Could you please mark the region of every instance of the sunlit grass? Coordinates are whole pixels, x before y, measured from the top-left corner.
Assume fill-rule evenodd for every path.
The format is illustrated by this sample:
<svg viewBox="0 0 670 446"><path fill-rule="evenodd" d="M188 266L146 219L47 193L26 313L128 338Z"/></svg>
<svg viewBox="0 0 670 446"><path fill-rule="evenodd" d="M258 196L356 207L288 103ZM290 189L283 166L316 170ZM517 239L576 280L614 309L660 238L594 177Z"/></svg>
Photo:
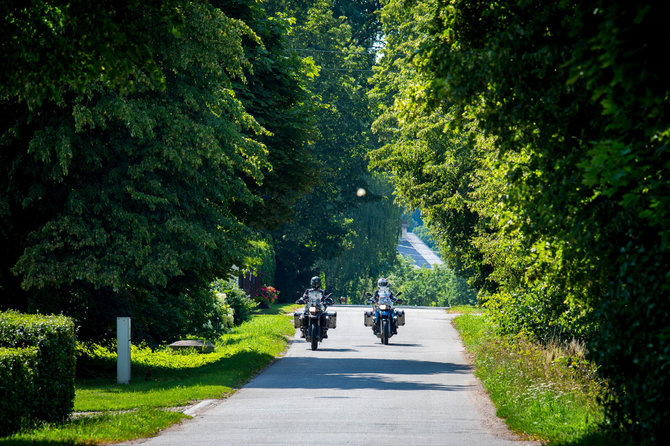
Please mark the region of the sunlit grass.
<svg viewBox="0 0 670 446"><path fill-rule="evenodd" d="M214 353L201 354L194 351L174 352L166 348L153 350L146 346L132 346L132 377L129 385L116 385L116 355L114 350L101 347L89 348L88 367L87 374L95 377L76 380L75 417L66 423L46 425L7 438L0 438L0 444L95 444L103 442L118 442L155 435L160 430L185 418L184 413L164 409L186 405L205 399L216 399L224 397L243 385L264 368L286 349L288 336L294 335L293 320L285 311L290 305L270 309L254 316L248 321L216 340Z"/></svg>
<svg viewBox="0 0 670 446"><path fill-rule="evenodd" d="M472 313L456 317L454 323L463 338L466 347L474 356L476 372L497 408L497 415L504 419L511 429L537 439L563 442L574 441L595 431L603 416L601 407L597 404L597 397L602 388L596 377L594 365L585 360L579 344L541 346L519 337L499 337L488 329L483 318Z"/></svg>
<svg viewBox="0 0 670 446"><path fill-rule="evenodd" d="M182 413L153 409L143 409L136 411L120 414L105 414L89 417L80 418L61 425L47 425L31 431L0 439L0 444L23 445L44 445L57 443L64 444L93 444L118 442L133 438L140 438L152 436L167 427L188 417Z"/></svg>
<svg viewBox="0 0 670 446"><path fill-rule="evenodd" d="M195 352L175 353L166 348L154 351L147 347L132 348L132 371L133 377L129 385L116 385L115 372L96 379L80 380L77 384L75 400L75 411L120 410L141 407L168 407L185 405L197 400L224 397L243 384L286 348L286 337L294 333L293 322L289 317L280 314L254 317L230 333L223 335L217 340L214 352L205 354Z"/></svg>

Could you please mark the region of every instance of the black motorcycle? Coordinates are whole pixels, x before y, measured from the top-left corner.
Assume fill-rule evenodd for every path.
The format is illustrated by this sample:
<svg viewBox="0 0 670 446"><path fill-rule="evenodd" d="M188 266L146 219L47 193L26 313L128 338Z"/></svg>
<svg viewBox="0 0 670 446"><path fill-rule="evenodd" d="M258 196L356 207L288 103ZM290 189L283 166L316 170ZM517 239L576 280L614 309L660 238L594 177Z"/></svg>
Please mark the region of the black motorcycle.
<svg viewBox="0 0 670 446"><path fill-rule="evenodd" d="M306 292L304 296L297 300L296 303L305 304L304 310L294 312L294 327L300 329L304 338L311 343L311 349L315 351L318 347L318 343L327 337L327 330L336 328L337 312L326 312L327 305L331 305L335 302L331 299L332 293L326 295L324 291L320 289L311 289Z"/></svg>
<svg viewBox="0 0 670 446"><path fill-rule="evenodd" d="M402 299L396 299L403 293L398 293L394 299L388 287L380 287L378 294L378 298L375 300L370 293L365 294L368 296L367 303L374 305L372 311L366 311L364 314L364 325L372 327L373 333L379 338L384 345L388 345L389 338L397 333L397 327L405 324L405 315L404 310L394 308L394 303L401 303Z"/></svg>

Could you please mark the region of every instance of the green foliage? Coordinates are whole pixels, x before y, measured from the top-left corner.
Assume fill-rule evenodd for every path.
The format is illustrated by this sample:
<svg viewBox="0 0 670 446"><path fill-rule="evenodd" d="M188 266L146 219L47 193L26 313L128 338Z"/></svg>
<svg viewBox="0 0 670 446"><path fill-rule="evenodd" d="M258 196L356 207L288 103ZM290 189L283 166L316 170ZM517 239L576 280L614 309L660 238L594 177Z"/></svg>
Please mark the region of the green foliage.
<svg viewBox="0 0 670 446"><path fill-rule="evenodd" d="M445 306L474 304L476 299L474 291L469 288L465 280L455 274L453 270L444 265L434 265L432 269L412 267L412 261L408 258L399 257L399 265L388 274L388 278L394 290L402 292L403 304L422 306Z"/></svg>
<svg viewBox="0 0 670 446"><path fill-rule="evenodd" d="M378 277L386 277L389 281L393 293L402 292L403 305L424 306L438 306L473 305L476 301L476 294L468 285L465 279L455 274L453 270L444 265L436 265L432 268L417 268L410 257L402 257L396 253L395 262L380 270L378 275L372 276L362 276L352 289L355 303L362 303L366 301L365 293L376 289Z"/></svg>
<svg viewBox="0 0 670 446"><path fill-rule="evenodd" d="M401 220L400 221L401 210L393 201L391 195L391 187L386 178L378 175L370 179L370 189L365 192L382 198L371 201L365 201L355 208L342 214L349 232L344 242L342 254L329 259L321 259L315 263L316 269L324 272L328 290L334 292L336 296L360 296L368 287L360 287L360 283L369 277L376 278L395 261Z"/></svg>
<svg viewBox="0 0 670 446"><path fill-rule="evenodd" d="M32 421L31 410L31 405L25 402L32 401L37 397L34 382L38 364L38 351L36 347L22 348L8 348L0 346L0 394L0 436L8 435L29 425Z"/></svg>
<svg viewBox="0 0 670 446"><path fill-rule="evenodd" d="M472 241L481 222L475 208L477 200L473 195L476 173L482 163L478 157L490 150L490 141L478 131L472 119L463 123L459 133L449 131L449 125L455 119L449 107L432 110L427 108L425 90L430 80L417 57L432 29L432 15L437 13L437 5L435 1L417 2L408 7L401 0L386 3L381 13L386 43L372 80L375 86L368 94L378 116L371 127L385 145L369 154L371 166L388 172L393 182L398 200L410 210L420 209L423 222L430 230L446 262L458 274L468 278L474 288L495 288L495 284L486 283L491 268L488 262L484 262L482 253Z"/></svg>
<svg viewBox="0 0 670 446"><path fill-rule="evenodd" d="M233 311L234 324L239 325L250 319L252 312L258 307L258 303L245 294L244 290L240 289L235 280L230 280L218 279L210 285L218 297L219 295Z"/></svg>
<svg viewBox="0 0 670 446"><path fill-rule="evenodd" d="M595 328L592 313L578 304L565 299L563 295L551 289L551 285L545 283L545 287L539 286L519 290L513 294L502 290L489 299L484 305L489 311L490 318L497 330L506 334L521 334L545 342L555 339L591 339Z"/></svg>
<svg viewBox="0 0 670 446"><path fill-rule="evenodd" d="M30 421L60 422L67 418L72 411L75 392L74 386L75 370L75 329L72 320L63 316L49 316L21 314L13 311L0 313L0 347L19 348L32 347L37 349L35 374L32 380L34 387L29 400L21 400L29 409Z"/></svg>
<svg viewBox="0 0 670 446"><path fill-rule="evenodd" d="M259 240L252 241L252 249L251 256L246 262L250 267L255 277L267 283L273 283L275 278L276 264L274 245L272 238L268 233L267 235Z"/></svg>
<svg viewBox="0 0 670 446"><path fill-rule="evenodd" d="M139 337L153 343L201 331L217 308L207 286L215 277L226 277L235 266L248 269L258 253L252 242L263 238L252 227L263 229L283 222L296 196L314 182L308 149L311 103L304 84L311 65L297 56L286 57L284 34L290 28L288 20L267 16L257 2L246 0L234 2L177 1L132 3L121 9L107 1L92 10L88 2L72 1L66 7L52 2L32 3L22 8L10 3L1 7L8 31L0 41L6 66L0 93L0 189L0 284L3 290L0 307L45 312L63 312L75 318L85 339L104 339L113 329L115 316L131 316ZM262 247L263 267L272 275L271 246Z"/></svg>
<svg viewBox="0 0 670 446"><path fill-rule="evenodd" d="M54 1L30 2L3 2L0 6L0 19L5 32L0 44L0 65L7 67L0 75L0 102L13 97L33 109L49 102L64 104L71 89L89 92L92 84L99 81L124 91L133 91L136 84L150 81L159 87L164 85L165 74L156 58L148 36L179 35L183 22L178 11L189 3L183 0L169 0L129 1L121 8L113 1L92 2L85 0L73 0L65 4ZM136 23L151 20L158 26L152 29L136 27Z"/></svg>
<svg viewBox="0 0 670 446"><path fill-rule="evenodd" d="M295 53L311 62L318 73L308 85L309 90L318 103L318 109L314 111L316 133L310 143L311 162L318 173L318 183L307 194L295 201L293 221L273 231L277 254L277 287L289 301L296 291L304 289L313 275L325 272L329 288L340 294L347 292L367 269L361 262L362 255L369 255L371 268L375 269L390 255L387 247L394 237L397 225L396 212L389 199L389 194L378 178L370 175L365 160L366 153L376 145L370 134L371 113L365 92L369 87L367 79L375 60L373 47L378 37L379 25L376 13L380 5L375 1L326 0L315 2L288 0L271 0L267 2L269 12L282 13L296 20L287 41ZM388 212L377 227L369 224L374 219L379 220L382 212ZM351 244L360 242L361 252L356 254ZM355 262L351 267L343 260L354 256ZM359 188L368 192L363 197L356 195ZM297 178L308 182L310 178Z"/></svg>
<svg viewBox="0 0 670 446"><path fill-rule="evenodd" d="M667 147L670 118L666 104L668 67L657 58L668 50L662 24L661 3L542 1L485 2L429 0L408 3L400 0L385 3L381 16L387 42L372 94L377 101L379 117L373 126L387 144L370 156L372 165L390 171L399 198L410 207L420 209L448 264L466 276L492 311L500 330L526 333L536 339L579 337L588 341L601 375L609 381L606 411L608 426L626 431L633 441L658 442L666 437L670 415L661 395L668 395L670 358L668 249L670 156Z"/></svg>

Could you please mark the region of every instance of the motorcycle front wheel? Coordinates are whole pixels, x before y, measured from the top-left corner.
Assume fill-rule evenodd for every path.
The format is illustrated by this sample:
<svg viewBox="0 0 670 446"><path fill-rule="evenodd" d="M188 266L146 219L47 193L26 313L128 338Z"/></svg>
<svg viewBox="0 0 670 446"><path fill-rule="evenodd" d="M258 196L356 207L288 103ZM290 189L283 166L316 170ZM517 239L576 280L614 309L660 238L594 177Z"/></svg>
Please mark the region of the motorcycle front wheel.
<svg viewBox="0 0 670 446"><path fill-rule="evenodd" d="M384 345L388 345L389 335L390 331L390 327L389 320L387 319L383 319L382 322L382 328L381 326L382 334L382 342Z"/></svg>
<svg viewBox="0 0 670 446"><path fill-rule="evenodd" d="M318 343L319 329L318 323L315 319L311 324L311 349L315 351L318 347Z"/></svg>

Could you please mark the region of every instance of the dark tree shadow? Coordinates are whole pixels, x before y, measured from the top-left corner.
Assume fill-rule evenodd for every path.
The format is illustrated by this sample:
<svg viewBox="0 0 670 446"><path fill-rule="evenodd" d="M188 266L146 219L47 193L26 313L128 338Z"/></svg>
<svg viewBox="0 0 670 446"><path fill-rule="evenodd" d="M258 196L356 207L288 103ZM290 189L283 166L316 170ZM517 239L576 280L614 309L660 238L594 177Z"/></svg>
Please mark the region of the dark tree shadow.
<svg viewBox="0 0 670 446"><path fill-rule="evenodd" d="M400 359L343 358L297 357L285 357L246 386L250 388L340 389L415 390L460 391L469 389L471 385L448 385L435 382L435 376L449 374L468 374L473 372L469 365L427 361L419 361Z"/></svg>

